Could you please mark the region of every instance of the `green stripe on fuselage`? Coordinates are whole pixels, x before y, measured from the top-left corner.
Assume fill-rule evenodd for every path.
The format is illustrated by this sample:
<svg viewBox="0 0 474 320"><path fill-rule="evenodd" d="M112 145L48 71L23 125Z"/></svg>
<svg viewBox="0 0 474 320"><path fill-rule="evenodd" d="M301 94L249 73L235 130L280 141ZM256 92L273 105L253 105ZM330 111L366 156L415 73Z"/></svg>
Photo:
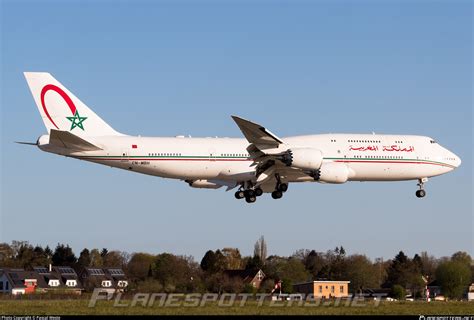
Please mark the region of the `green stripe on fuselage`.
<svg viewBox="0 0 474 320"><path fill-rule="evenodd" d="M76 156L77 158L88 159L105 159L112 158L143 159L171 159L175 158L180 159L250 159L247 157L242 157L236 156L232 157L228 156L135 156L112 156L108 156ZM352 158L330 157L326 157L322 160L331 160L354 161L386 161L407 162L411 162L430 163L437 164L445 166L453 167L452 165L445 163L431 160L419 159L395 159L386 157L380 158Z"/></svg>

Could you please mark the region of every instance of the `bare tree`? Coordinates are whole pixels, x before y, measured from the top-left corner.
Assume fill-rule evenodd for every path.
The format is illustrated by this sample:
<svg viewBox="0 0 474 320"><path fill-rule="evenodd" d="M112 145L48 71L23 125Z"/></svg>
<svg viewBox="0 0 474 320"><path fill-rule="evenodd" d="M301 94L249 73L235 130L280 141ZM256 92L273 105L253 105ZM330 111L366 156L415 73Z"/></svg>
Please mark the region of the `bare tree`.
<svg viewBox="0 0 474 320"><path fill-rule="evenodd" d="M267 247L263 234L255 244L254 249L254 256L258 256L263 263L264 263L265 260L267 256Z"/></svg>

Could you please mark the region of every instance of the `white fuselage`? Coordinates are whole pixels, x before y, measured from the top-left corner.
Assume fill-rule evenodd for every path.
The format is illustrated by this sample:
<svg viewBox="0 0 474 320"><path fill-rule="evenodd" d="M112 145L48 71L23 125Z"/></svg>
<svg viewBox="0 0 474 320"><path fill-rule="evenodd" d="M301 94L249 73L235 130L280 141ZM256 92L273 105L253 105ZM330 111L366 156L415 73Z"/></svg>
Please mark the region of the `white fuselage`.
<svg viewBox="0 0 474 320"><path fill-rule="evenodd" d="M161 177L185 180L214 180L239 182L255 180L255 168L246 149L249 144L247 140L242 138L139 137L133 136L93 137L90 142L104 149L99 151L75 152L39 144L42 150L110 166ZM281 147L283 152L285 148L302 146L322 150L323 162L343 162L349 167L349 181L390 181L420 179L444 174L459 166L461 162L460 158L428 137L408 135L344 134L321 134L317 135L297 136L283 138L285 145ZM311 177L299 171L289 168L283 178L285 182L315 181Z"/></svg>
<svg viewBox="0 0 474 320"><path fill-rule="evenodd" d="M420 198L425 196L423 185L428 178L449 172L461 164L460 158L428 137L410 135L324 134L280 138L261 125L234 115L231 116L245 138L140 137L125 135L115 130L51 75L46 72L24 72L25 77L48 134L40 137L35 145L44 151L145 174L167 178L185 180L191 187L216 189L226 185L228 190L239 187L234 197L252 203L265 192L271 193L273 199L280 199L288 189L288 183L310 181L325 183L344 183L348 181L379 181L418 180L419 189L415 195Z"/></svg>

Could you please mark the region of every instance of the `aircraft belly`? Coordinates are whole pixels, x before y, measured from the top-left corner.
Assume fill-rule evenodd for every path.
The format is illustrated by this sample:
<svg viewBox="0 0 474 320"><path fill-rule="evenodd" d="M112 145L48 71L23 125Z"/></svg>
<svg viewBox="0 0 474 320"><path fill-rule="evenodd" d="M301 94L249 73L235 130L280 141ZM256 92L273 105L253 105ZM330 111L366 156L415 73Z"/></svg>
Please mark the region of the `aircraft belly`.
<svg viewBox="0 0 474 320"><path fill-rule="evenodd" d="M238 162L233 162L225 163L219 166L219 170L218 177L225 180L242 181L251 180L255 180L255 168L250 166L250 161L240 161Z"/></svg>
<svg viewBox="0 0 474 320"><path fill-rule="evenodd" d="M445 173L441 167L428 164L410 163L348 163L348 167L355 173L349 179L353 181L397 181L417 179L423 177L429 177Z"/></svg>
<svg viewBox="0 0 474 320"><path fill-rule="evenodd" d="M253 170L249 170L248 163L240 162L242 163L236 163L221 161L205 160L207 161L168 161L164 164L163 162L154 164L153 167L154 172L158 175L172 178L187 179L211 179L216 178L230 180L241 181L241 179L249 179L249 174L253 174Z"/></svg>
<svg viewBox="0 0 474 320"><path fill-rule="evenodd" d="M130 163L129 161L125 161L117 160L113 161L106 159L81 159L79 160L83 160L94 163L108 166L121 169L129 169L130 167Z"/></svg>

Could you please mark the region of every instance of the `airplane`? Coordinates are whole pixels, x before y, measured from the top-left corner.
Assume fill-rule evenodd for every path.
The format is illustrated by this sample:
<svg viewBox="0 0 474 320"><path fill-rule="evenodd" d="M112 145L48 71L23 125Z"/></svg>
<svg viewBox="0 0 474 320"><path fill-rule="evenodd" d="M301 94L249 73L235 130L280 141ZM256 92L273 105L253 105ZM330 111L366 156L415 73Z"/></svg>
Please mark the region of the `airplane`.
<svg viewBox="0 0 474 320"><path fill-rule="evenodd" d="M194 188L218 189L225 186L227 191L237 188L234 197L252 203L264 193L271 193L272 199L280 199L287 190L290 183L309 182L340 184L350 181L392 181L417 180L416 197L423 198L426 194L424 187L429 178L448 173L460 166L462 159L429 137L413 135L347 134L342 133L306 135L281 138L259 124L236 116L232 117L245 138L197 138L181 136L171 137L147 137L126 135L116 131L90 109L50 74L43 72L24 72L25 77L48 133L39 137L36 143L22 142L18 143L37 145L42 151L144 174L184 181Z"/></svg>

